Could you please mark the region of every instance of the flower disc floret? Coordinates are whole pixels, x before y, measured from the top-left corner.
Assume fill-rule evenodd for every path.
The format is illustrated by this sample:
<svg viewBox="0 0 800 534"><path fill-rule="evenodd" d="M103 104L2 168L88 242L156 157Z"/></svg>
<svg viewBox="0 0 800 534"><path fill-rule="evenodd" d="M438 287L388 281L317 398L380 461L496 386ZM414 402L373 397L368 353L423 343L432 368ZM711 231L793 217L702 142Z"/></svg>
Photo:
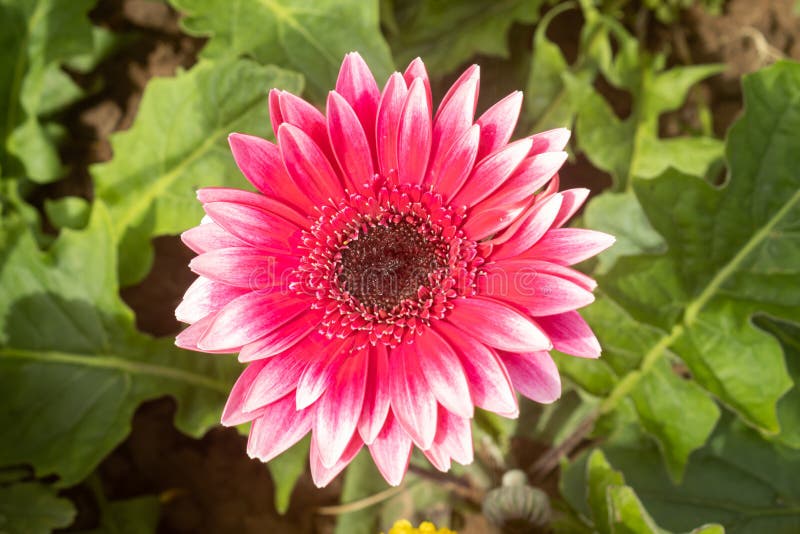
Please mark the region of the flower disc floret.
<svg viewBox="0 0 800 534"><path fill-rule="evenodd" d="M321 325L327 337L345 337L356 331L366 332L370 343L394 346L410 339L435 320L443 318L451 307L450 300L475 294L477 270L484 260L478 253L477 243L467 238L460 226L464 219L464 209L456 209L444 203L442 196L417 185L396 184L391 174L389 180L375 176L371 189L373 193L351 193L335 207L323 207L321 216L303 235L303 245L309 250L299 265L300 279L293 288L315 296L314 308L325 310Z"/></svg>

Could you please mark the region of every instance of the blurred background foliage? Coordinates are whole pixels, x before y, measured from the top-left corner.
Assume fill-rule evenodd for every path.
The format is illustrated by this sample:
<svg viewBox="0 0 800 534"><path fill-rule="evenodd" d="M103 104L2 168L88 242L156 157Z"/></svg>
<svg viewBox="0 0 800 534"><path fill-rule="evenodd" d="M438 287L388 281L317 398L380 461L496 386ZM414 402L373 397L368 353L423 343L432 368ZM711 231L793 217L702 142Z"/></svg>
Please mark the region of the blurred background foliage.
<svg viewBox="0 0 800 534"><path fill-rule="evenodd" d="M800 64L800 18L792 0L167 0L0 0L0 427L0 532L300 532L375 533L403 517L469 532L787 533L800 531L800 209ZM271 138L265 95L274 86L302 95L322 107L346 51L363 54L379 82L418 55L426 62L437 98L472 61L482 64L480 109L521 87L526 95L518 136L565 125L574 131L561 183L592 188L593 196L577 224L617 235L617 246L582 267L599 279L598 300L583 312L599 336L605 354L597 362L556 355L565 382L562 399L549 407L522 400L520 419L511 422L481 411L474 420L475 462L440 475L416 454L403 486L389 489L363 453L329 489L314 490L306 471L308 443L304 441L266 466L246 459L242 434L216 426L226 393L240 368L235 359L189 353L174 347L174 307L193 276L186 267L190 255L174 237L202 217L194 190L213 185L247 187L228 152L226 135L234 130Z"/></svg>

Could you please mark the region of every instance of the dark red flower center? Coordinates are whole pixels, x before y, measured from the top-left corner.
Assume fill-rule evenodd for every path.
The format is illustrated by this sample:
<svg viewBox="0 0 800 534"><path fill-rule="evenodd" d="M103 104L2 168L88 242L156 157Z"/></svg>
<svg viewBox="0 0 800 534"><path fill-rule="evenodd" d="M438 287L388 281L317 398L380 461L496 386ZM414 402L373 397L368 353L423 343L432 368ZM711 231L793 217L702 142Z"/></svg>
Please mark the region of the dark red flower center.
<svg viewBox="0 0 800 534"><path fill-rule="evenodd" d="M366 306L378 309L392 310L405 300L416 298L420 287L430 286L430 275L448 265L441 243L424 236L414 225L404 221L394 224L385 224L368 227L359 231L355 238L345 243L342 249L338 269L337 283L341 291L347 292Z"/></svg>
<svg viewBox="0 0 800 534"><path fill-rule="evenodd" d="M303 242L309 252L301 261L293 289L313 294L317 300L313 307L326 311L322 321L323 330L328 336L345 337L357 332L362 343L382 343L393 346L418 333L433 320L443 318L452 305L449 300L474 294L478 268L483 262L475 242L466 238L461 228L465 211L446 205L441 196L418 185L396 184L393 180L375 176L372 194L353 193L335 206L321 206L321 216L304 235Z"/></svg>

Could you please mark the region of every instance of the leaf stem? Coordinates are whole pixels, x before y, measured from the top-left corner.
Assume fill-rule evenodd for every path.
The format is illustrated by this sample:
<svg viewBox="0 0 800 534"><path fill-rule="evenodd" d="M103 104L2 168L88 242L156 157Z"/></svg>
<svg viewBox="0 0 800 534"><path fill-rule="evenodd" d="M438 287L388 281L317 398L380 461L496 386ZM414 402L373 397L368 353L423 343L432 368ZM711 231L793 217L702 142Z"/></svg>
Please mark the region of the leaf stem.
<svg viewBox="0 0 800 534"><path fill-rule="evenodd" d="M40 361L45 363L58 364L76 365L109 369L136 374L149 375L179 381L206 388L225 394L229 392L229 386L221 381L214 380L198 374L166 366L139 362L111 355L95 355L75 354L56 351L36 350L29 350L7 347L0 349L0 357Z"/></svg>
<svg viewBox="0 0 800 534"><path fill-rule="evenodd" d="M416 480L411 482L402 484L396 487L392 487L378 493L345 504L318 507L314 512L319 515L341 515L358 511L368 508L391 498L400 493L409 489L418 482Z"/></svg>

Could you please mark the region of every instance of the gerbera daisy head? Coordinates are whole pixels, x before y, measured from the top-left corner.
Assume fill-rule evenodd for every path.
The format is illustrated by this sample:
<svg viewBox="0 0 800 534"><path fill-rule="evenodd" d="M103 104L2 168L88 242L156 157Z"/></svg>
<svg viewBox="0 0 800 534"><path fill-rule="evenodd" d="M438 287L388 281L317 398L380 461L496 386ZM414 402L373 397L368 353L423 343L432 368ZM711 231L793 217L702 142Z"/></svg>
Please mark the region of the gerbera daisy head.
<svg viewBox="0 0 800 534"><path fill-rule="evenodd" d="M509 143L521 107L521 93L512 93L475 119L479 80L478 66L469 67L446 94L433 116L429 80L421 59L414 60L403 74L393 73L381 92L367 65L356 52L346 55L335 88L327 99L326 114L288 92L272 90L268 106L277 143L242 134L232 134L229 141L238 167L259 192L210 187L197 192L207 214L202 224L183 233L183 241L199 255L189 265L199 275L175 312L179 320L192 324L176 338L180 347L214 353L237 352L246 367L233 388L221 419L226 426L252 421L247 453L266 462L311 432L310 472L319 487L328 484L366 444L385 480L396 485L402 480L415 444L437 469L448 470L452 459L464 464L473 460L470 420L475 406L510 417L519 414L514 390L538 402L553 402L560 394L559 374L548 352L552 348L582 357L599 357L601 347L575 309L591 303L595 281L569 266L599 253L614 241L604 233L562 227L588 197L585 189L558 191L557 172L566 158L567 129L552 130Z"/></svg>

